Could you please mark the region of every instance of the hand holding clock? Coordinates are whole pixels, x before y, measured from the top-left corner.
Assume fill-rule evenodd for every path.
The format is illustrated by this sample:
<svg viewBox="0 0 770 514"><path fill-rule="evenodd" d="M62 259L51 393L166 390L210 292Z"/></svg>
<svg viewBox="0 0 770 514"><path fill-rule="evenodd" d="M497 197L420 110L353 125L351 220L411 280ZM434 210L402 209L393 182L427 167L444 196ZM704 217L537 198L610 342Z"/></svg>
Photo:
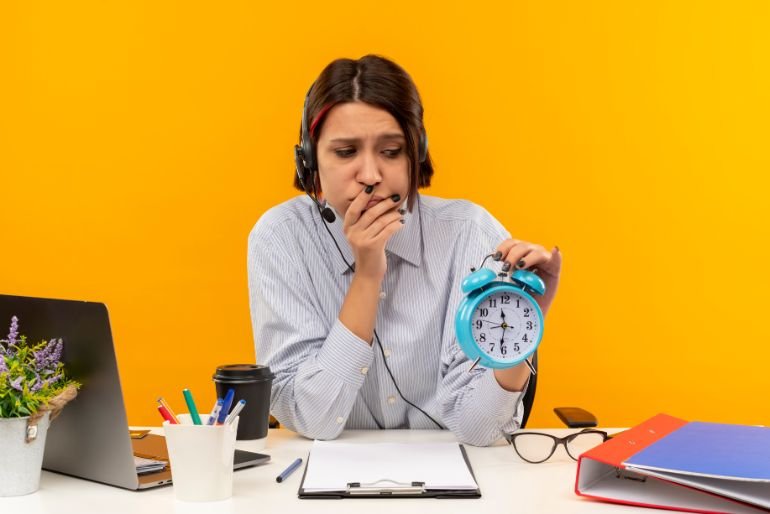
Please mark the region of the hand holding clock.
<svg viewBox="0 0 770 514"><path fill-rule="evenodd" d="M511 391L522 391L531 373L535 372L529 361L539 345L543 332L543 317L551 302L557 288L561 266L561 255L557 247L549 252L539 245L520 240L508 239L500 243L492 256L495 261L505 261L499 273L484 267L483 261L480 269L471 268L471 273L462 282L461 289L466 295L458 307L456 318L457 342L473 363L468 371L479 365L493 369L494 377L502 388Z"/></svg>
<svg viewBox="0 0 770 514"><path fill-rule="evenodd" d="M562 255L557 245L550 251L546 250L543 246L517 239L506 239L497 246L493 259L497 261L504 261L501 271L506 272L518 269L530 269L538 274L544 281L546 285L546 294L536 299L545 316L548 310L557 290L562 262Z"/></svg>
<svg viewBox="0 0 770 514"><path fill-rule="evenodd" d="M497 246L496 252L493 258L497 261L506 261L501 270L507 272L513 269L520 269L535 268L541 275L544 280L548 277L558 277L560 272L561 264L561 254L558 247L554 247L551 251L546 250L543 246L520 240L514 239L507 239Z"/></svg>
<svg viewBox="0 0 770 514"><path fill-rule="evenodd" d="M513 269L531 269L539 274L546 285L546 295L536 298L544 316L552 301L556 291L561 269L562 257L559 248L555 246L550 252L542 246L530 242L514 239L507 239L497 246L493 259L497 261L504 261L502 271L507 273ZM514 391L522 389L529 375L529 368L523 363L515 367L507 369L496 369L494 373L497 380L503 388Z"/></svg>

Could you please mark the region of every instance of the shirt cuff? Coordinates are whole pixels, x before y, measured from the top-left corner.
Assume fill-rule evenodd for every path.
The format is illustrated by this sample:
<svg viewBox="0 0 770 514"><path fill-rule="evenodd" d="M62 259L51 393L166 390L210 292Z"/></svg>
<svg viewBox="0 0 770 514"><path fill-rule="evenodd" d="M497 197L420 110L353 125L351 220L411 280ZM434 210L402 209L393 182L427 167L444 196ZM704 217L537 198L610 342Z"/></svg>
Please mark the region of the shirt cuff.
<svg viewBox="0 0 770 514"><path fill-rule="evenodd" d="M352 332L337 318L332 328L317 356L317 362L320 367L345 382L359 389L363 383L374 356L373 347Z"/></svg>
<svg viewBox="0 0 770 514"><path fill-rule="evenodd" d="M480 404L482 411L488 412L497 419L504 422L510 419L515 413L515 408L520 398L526 392L526 387L521 391L513 392L505 390L497 381L495 377L492 369L488 369L476 387L476 399Z"/></svg>

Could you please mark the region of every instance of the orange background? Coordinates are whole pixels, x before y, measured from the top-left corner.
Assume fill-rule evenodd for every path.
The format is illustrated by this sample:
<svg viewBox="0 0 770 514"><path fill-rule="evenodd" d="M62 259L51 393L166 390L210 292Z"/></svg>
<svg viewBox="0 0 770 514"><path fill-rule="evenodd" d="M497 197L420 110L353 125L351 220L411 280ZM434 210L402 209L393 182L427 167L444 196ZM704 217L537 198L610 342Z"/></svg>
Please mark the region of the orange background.
<svg viewBox="0 0 770 514"><path fill-rule="evenodd" d="M294 195L292 157L305 91L326 63L337 57L379 53L396 60L412 74L423 96L436 176L430 195L467 198L485 206L517 237L561 248L565 259L561 289L550 314L541 353L541 378L531 426L558 426L552 407L577 404L594 412L604 426L628 426L662 410L679 417L770 424L766 398L770 388L766 289L770 281L768 125L770 118L770 4L766 2L501 2L497 3L333 2L28 2L13 0L0 4L0 292L105 301L110 309L130 423L159 424L153 400L162 394L183 411L182 387L190 387L203 406L213 403L212 371L220 363L254 360L246 287L246 236L265 209Z"/></svg>

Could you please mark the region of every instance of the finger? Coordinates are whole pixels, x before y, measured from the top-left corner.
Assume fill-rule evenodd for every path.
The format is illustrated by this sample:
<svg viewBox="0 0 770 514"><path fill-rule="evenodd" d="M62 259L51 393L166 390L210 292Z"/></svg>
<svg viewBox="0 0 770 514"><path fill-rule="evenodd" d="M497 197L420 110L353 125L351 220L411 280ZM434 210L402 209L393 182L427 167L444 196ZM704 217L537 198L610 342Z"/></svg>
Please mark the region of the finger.
<svg viewBox="0 0 770 514"><path fill-rule="evenodd" d="M376 244L381 244L384 246L387 242L393 235L404 227L404 224L399 219L392 222L385 226L382 231L371 241Z"/></svg>
<svg viewBox="0 0 770 514"><path fill-rule="evenodd" d="M517 268L522 269L538 267L540 265L548 263L551 258L551 254L543 248L536 248L524 256L517 262Z"/></svg>
<svg viewBox="0 0 770 514"><path fill-rule="evenodd" d="M528 247L524 253L519 254L520 251L509 253L509 257L512 268L519 269L524 269L531 268L550 261L551 255L546 249L538 245L528 245Z"/></svg>
<svg viewBox="0 0 770 514"><path fill-rule="evenodd" d="M537 246L527 242L521 241L510 249L506 256L502 259L506 262L503 266L503 271L507 272L513 269L522 269L526 267L527 263L527 258L531 252L537 248Z"/></svg>
<svg viewBox="0 0 770 514"><path fill-rule="evenodd" d="M559 276L561 268L562 262L562 255L558 247L555 246L550 253L550 258L547 262L542 264L537 267L544 273L553 276Z"/></svg>
<svg viewBox="0 0 770 514"><path fill-rule="evenodd" d="M374 239L388 226L394 222L399 222L399 224L403 224L402 220L403 216L397 211L391 211L376 219L364 230L363 235L366 239Z"/></svg>
<svg viewBox="0 0 770 514"><path fill-rule="evenodd" d="M513 246L521 241L514 239L506 239L497 247L493 257L496 261L503 260Z"/></svg>
<svg viewBox="0 0 770 514"><path fill-rule="evenodd" d="M390 197L383 199L378 203L364 212L357 223L364 229L371 225L374 221L376 219L390 211L395 211L399 207L400 195L395 194Z"/></svg>
<svg viewBox="0 0 770 514"><path fill-rule="evenodd" d="M511 270L522 256L528 252L531 244L525 241L517 240L511 240L512 244L507 244L507 250L502 255L500 260L504 263L502 267L502 272L507 272Z"/></svg>
<svg viewBox="0 0 770 514"><path fill-rule="evenodd" d="M359 194L355 197L346 211L343 223L343 228L347 228L355 223L359 220L371 197L374 190L373 186L367 186L359 192Z"/></svg>

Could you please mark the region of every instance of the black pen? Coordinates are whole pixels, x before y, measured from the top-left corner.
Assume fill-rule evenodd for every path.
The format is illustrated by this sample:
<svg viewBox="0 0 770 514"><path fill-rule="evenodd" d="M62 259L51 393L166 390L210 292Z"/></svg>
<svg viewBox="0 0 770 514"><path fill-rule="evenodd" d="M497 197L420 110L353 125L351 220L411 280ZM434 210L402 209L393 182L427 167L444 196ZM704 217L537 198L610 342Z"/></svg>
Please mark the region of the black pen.
<svg viewBox="0 0 770 514"><path fill-rule="evenodd" d="M302 462L302 458L298 458L290 465L276 478L276 482L280 483L284 481L290 474L300 466Z"/></svg>

